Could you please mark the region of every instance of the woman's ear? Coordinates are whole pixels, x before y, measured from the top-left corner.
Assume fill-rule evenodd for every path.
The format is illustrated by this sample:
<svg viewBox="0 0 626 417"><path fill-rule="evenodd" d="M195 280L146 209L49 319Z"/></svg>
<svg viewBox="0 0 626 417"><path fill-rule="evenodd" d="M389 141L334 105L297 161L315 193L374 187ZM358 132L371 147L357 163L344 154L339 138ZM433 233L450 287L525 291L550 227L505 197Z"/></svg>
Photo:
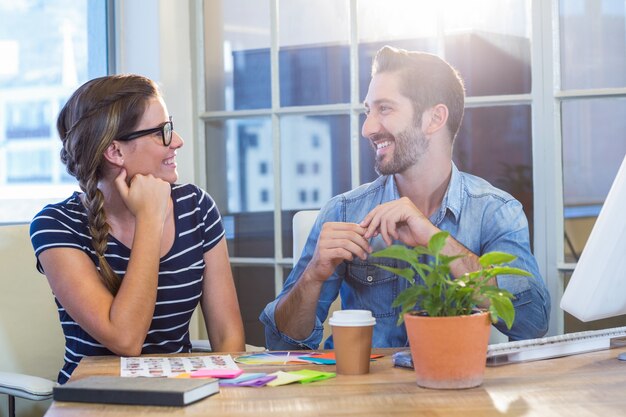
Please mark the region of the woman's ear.
<svg viewBox="0 0 626 417"><path fill-rule="evenodd" d="M426 111L428 112L430 117L425 117L426 125L424 128L424 132L427 134L432 134L438 131L446 126L447 120L449 115L447 106L443 104L438 104Z"/></svg>
<svg viewBox="0 0 626 417"><path fill-rule="evenodd" d="M104 153L104 157L107 161L113 165L121 168L124 164L124 154L119 142L113 141L106 149Z"/></svg>

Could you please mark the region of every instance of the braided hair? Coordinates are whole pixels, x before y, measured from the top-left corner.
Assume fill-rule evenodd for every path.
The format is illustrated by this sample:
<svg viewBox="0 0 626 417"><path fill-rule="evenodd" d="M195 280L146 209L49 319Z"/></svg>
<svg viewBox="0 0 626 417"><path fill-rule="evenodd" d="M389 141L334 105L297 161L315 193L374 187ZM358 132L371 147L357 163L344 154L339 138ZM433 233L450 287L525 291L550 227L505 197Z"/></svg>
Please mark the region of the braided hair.
<svg viewBox="0 0 626 417"><path fill-rule="evenodd" d="M61 159L69 173L78 180L79 185L85 196L84 201L88 216L88 224L94 250L98 260L97 264L102 282L112 294L116 294L121 284L120 278L111 267L104 256L107 249L107 239L110 229L104 208L104 197L97 185L104 173L104 153L114 139L132 131L136 127L145 111L149 99L161 96L158 88L152 80L138 75L128 74L101 77L88 81L76 90L62 109L57 120L57 129L62 142Z"/></svg>

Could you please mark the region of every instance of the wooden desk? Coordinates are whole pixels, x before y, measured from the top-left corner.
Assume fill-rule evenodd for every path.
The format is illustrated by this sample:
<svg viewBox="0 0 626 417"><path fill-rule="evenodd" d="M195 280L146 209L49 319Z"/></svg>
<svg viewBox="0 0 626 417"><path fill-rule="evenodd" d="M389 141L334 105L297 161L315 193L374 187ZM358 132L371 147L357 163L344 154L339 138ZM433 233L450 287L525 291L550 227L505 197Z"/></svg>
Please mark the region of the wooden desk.
<svg viewBox="0 0 626 417"><path fill-rule="evenodd" d="M153 407L53 402L45 417L112 416L129 416L148 415L152 417L167 416L326 416L330 415L359 416L415 415L426 416L457 416L461 417L482 416L617 416L626 414L626 363L615 358L626 347L557 359L487 368L483 385L473 389L452 391L423 389L416 386L412 370L393 368L389 349L376 350L387 355L372 364L370 374L362 376L338 376L332 379L305 385L295 384L278 387L251 388L223 387L221 393L185 407ZM119 357L91 357L82 360L71 379L76 379L91 375L119 375ZM278 369L294 370L304 366L264 367L240 365L249 370L272 372ZM334 371L334 366L309 365L303 367Z"/></svg>

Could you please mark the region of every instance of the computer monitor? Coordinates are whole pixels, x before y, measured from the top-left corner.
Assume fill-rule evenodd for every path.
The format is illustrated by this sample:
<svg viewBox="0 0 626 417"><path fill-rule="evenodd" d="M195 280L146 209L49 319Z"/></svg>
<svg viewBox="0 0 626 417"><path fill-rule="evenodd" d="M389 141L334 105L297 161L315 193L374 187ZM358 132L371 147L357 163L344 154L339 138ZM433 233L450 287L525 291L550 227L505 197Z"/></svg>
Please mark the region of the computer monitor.
<svg viewBox="0 0 626 417"><path fill-rule="evenodd" d="M620 167L573 273L561 300L561 308L583 322L601 319L618 315L626 314L626 155Z"/></svg>

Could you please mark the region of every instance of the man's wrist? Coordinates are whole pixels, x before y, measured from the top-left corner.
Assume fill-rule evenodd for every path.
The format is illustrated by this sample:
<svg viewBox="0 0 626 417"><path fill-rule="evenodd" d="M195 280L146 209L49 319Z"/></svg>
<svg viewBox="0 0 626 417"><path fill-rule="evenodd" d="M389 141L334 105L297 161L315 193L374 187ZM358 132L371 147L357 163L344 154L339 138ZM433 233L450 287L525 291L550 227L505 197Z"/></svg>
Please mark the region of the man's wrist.
<svg viewBox="0 0 626 417"><path fill-rule="evenodd" d="M319 273L315 267L310 263L303 272L299 281L308 286L312 284L314 285L318 285L320 288L327 277Z"/></svg>

